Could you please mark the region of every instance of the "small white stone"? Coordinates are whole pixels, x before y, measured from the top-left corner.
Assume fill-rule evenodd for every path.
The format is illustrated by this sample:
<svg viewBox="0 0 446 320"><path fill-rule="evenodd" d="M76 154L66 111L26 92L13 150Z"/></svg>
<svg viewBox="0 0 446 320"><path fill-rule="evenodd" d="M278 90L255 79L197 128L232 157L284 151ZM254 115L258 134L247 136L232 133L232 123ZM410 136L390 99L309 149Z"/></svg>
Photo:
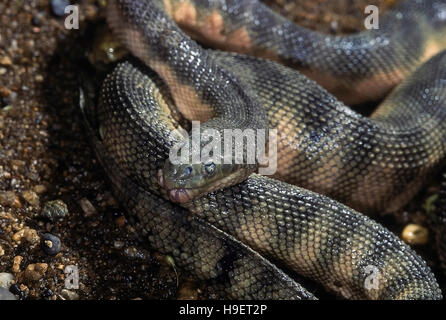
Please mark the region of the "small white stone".
<svg viewBox="0 0 446 320"><path fill-rule="evenodd" d="M0 273L0 287L8 289L11 285L14 280L15 282L15 279L13 275L9 273Z"/></svg>

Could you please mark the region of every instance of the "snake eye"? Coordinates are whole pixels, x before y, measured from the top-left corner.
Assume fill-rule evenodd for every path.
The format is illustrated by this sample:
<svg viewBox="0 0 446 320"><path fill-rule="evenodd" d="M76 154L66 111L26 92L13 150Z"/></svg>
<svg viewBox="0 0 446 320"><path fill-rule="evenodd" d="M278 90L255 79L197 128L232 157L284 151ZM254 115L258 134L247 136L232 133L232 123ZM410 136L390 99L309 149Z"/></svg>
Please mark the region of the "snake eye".
<svg viewBox="0 0 446 320"><path fill-rule="evenodd" d="M193 170L192 171L192 167L186 167L184 171L185 176L190 176Z"/></svg>
<svg viewBox="0 0 446 320"><path fill-rule="evenodd" d="M211 174L213 174L215 172L216 166L212 161L211 163L209 163L205 165L205 169L206 173Z"/></svg>

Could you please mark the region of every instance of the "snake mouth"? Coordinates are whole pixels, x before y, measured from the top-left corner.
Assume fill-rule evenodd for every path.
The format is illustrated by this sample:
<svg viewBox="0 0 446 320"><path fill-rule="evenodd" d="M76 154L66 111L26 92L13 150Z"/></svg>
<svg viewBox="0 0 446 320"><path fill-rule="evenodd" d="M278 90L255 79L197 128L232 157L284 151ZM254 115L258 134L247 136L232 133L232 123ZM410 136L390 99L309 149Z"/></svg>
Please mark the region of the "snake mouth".
<svg viewBox="0 0 446 320"><path fill-rule="evenodd" d="M164 175L162 170L158 170L158 182L160 186L166 190L169 198L172 202L179 203L185 203L190 201L194 199L193 192L193 190L184 188L178 188L168 189L166 186Z"/></svg>
<svg viewBox="0 0 446 320"><path fill-rule="evenodd" d="M192 200L191 196L190 198L189 190L187 189L182 188L178 189L172 189L168 191L168 194L171 201L178 203L186 203Z"/></svg>

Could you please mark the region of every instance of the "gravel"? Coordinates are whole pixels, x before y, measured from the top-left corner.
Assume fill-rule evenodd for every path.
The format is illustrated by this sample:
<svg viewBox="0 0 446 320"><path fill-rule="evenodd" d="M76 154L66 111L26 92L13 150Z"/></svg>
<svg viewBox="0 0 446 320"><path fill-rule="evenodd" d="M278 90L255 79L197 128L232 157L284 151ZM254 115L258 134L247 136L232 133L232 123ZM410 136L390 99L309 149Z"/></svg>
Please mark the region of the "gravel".
<svg viewBox="0 0 446 320"><path fill-rule="evenodd" d="M41 238L41 245L42 249L46 254L50 255L54 255L58 254L61 250L62 245L61 242L60 238L49 233L45 233Z"/></svg>
<svg viewBox="0 0 446 320"><path fill-rule="evenodd" d="M67 205L61 200L52 200L54 201L50 201L46 202L40 214L41 217L48 219L51 221L55 221L61 219L62 219L67 216L69 212L68 209Z"/></svg>
<svg viewBox="0 0 446 320"><path fill-rule="evenodd" d="M39 197L34 191L30 190L27 190L22 193L22 197L31 205L34 207L39 207L40 203L40 201Z"/></svg>
<svg viewBox="0 0 446 320"><path fill-rule="evenodd" d="M80 201L80 205L85 215L85 217L89 217L93 216L97 214L97 210L96 209L90 201L86 198L82 198Z"/></svg>

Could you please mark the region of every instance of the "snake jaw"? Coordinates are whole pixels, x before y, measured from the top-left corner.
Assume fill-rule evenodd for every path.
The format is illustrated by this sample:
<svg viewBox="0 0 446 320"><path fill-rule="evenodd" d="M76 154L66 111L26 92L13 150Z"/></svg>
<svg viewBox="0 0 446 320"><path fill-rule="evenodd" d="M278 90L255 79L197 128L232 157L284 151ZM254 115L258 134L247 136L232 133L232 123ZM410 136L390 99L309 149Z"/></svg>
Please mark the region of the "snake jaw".
<svg viewBox="0 0 446 320"><path fill-rule="evenodd" d="M158 182L161 187L166 190L169 198L172 202L184 204L194 199L193 195L191 194L191 190L189 190L185 188L177 188L169 189L167 188L164 176L163 171L161 168L157 173L158 178Z"/></svg>

